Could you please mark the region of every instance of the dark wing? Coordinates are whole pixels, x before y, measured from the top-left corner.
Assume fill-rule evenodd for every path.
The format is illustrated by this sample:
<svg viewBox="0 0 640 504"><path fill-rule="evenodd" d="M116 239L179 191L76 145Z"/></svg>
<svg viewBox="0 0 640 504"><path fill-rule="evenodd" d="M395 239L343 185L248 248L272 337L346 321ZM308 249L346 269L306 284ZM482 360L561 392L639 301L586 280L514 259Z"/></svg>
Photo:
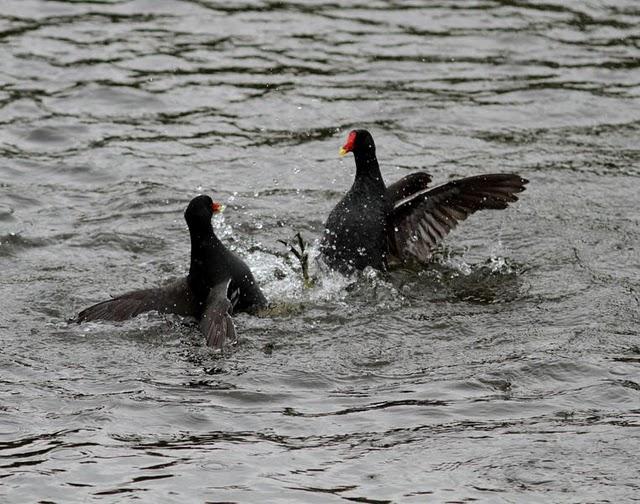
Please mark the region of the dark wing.
<svg viewBox="0 0 640 504"><path fill-rule="evenodd" d="M153 311L164 313L174 313L184 316L195 316L197 312L197 304L185 277L163 287L133 291L112 299L94 305L80 312L74 321L79 322L103 319L104 320L121 321L132 318L144 312Z"/></svg>
<svg viewBox="0 0 640 504"><path fill-rule="evenodd" d="M398 201L418 192L426 189L431 181L431 177L429 174L422 172L416 172L404 177L386 188L386 193L389 201L395 204Z"/></svg>
<svg viewBox="0 0 640 504"><path fill-rule="evenodd" d="M229 269L232 273L232 290L239 290L238 294L237 305L234 305L234 309L239 312L245 312L255 314L262 308L268 307L268 303L249 267L242 259L235 254L229 251L228 259L230 263Z"/></svg>
<svg viewBox="0 0 640 504"><path fill-rule="evenodd" d="M430 190L424 190L395 201L390 220L391 235L390 240L390 251L401 259L411 257L423 262L428 260L435 246L460 222L476 211L487 209L504 209L511 203L518 200L516 193L523 192L528 181L515 174L488 174L456 180Z"/></svg>
<svg viewBox="0 0 640 504"><path fill-rule="evenodd" d="M208 297L206 306L200 321L200 328L205 337L207 345L218 349L222 347L226 341L234 341L236 337L235 327L231 316L234 305L238 298L238 290L234 291L230 296L228 292L231 281L230 279L220 283L211 289Z"/></svg>

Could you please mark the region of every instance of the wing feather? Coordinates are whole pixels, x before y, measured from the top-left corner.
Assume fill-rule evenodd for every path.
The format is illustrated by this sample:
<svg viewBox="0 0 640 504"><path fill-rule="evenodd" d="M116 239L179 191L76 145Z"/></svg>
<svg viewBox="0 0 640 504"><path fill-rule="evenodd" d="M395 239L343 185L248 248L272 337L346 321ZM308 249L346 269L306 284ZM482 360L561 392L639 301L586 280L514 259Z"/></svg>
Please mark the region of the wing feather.
<svg viewBox="0 0 640 504"><path fill-rule="evenodd" d="M196 315L197 308L192 291L189 287L185 277L165 286L157 288L138 290L127 293L110 300L103 301L81 311L73 321L78 322L101 320L123 321L134 317L142 313L150 311L157 311L163 313L174 313L184 316L192 316Z"/></svg>
<svg viewBox="0 0 640 504"><path fill-rule="evenodd" d="M428 185L431 181L431 176L424 172L416 172L402 178L396 182L387 186L386 193L388 200L394 203L419 192L427 189Z"/></svg>
<svg viewBox="0 0 640 504"><path fill-rule="evenodd" d="M392 236L390 246L391 251L401 259L413 258L424 263L429 259L435 246L452 230L469 216L479 210L507 208L509 204L518 200L517 193L523 192L528 181L515 174L491 174L471 177L453 181L429 190L421 189L411 194L399 190L400 187L411 187L409 183L400 184L391 192L398 197L392 200L394 205L391 217Z"/></svg>

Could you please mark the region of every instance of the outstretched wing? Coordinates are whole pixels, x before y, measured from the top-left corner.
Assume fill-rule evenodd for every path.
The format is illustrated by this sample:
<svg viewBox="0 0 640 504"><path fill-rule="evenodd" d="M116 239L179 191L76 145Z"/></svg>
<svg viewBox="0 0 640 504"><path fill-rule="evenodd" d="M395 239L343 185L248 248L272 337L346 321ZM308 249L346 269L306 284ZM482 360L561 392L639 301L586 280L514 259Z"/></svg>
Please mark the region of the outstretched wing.
<svg viewBox="0 0 640 504"><path fill-rule="evenodd" d="M477 211L487 209L504 209L511 203L518 200L516 194L523 191L528 181L515 174L488 174L456 180L430 190L422 190L395 201L390 221L390 251L401 259L413 258L424 263L429 259L434 248L458 223Z"/></svg>
<svg viewBox="0 0 640 504"><path fill-rule="evenodd" d="M387 200L395 204L395 203L414 194L427 189L428 185L431 181L431 176L424 172L416 172L402 178L396 182L386 187Z"/></svg>
<svg viewBox="0 0 640 504"><path fill-rule="evenodd" d="M200 328L205 337L207 345L218 349L222 347L226 341L232 341L236 339L236 333L234 324L231 316L235 302L237 302L239 291L229 292L231 279L220 283L211 289L207 301L205 309L201 317L200 324Z"/></svg>
<svg viewBox="0 0 640 504"><path fill-rule="evenodd" d="M134 317L144 312L153 311L164 313L173 313L184 316L195 316L197 312L197 305L192 292L188 285L186 277L162 287L133 291L112 299L94 305L80 312L74 321L79 322L97 320L123 321Z"/></svg>

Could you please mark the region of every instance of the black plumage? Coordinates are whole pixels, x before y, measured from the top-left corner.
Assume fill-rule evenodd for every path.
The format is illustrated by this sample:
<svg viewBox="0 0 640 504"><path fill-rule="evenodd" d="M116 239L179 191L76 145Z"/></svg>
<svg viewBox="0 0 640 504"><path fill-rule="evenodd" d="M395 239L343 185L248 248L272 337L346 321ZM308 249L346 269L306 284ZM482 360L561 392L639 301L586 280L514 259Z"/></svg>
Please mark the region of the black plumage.
<svg viewBox="0 0 640 504"><path fill-rule="evenodd" d="M154 311L196 317L209 345L220 348L226 339L235 338L235 330L231 316L233 310L253 313L268 304L248 266L235 254L226 248L214 233L211 223L212 214L219 209L219 205L213 202L210 197L202 195L192 199L185 212L185 219L189 229L191 241L191 258L188 276L161 287L133 291L92 306L80 312L75 320L80 322L100 319L118 321L126 320L146 311Z"/></svg>

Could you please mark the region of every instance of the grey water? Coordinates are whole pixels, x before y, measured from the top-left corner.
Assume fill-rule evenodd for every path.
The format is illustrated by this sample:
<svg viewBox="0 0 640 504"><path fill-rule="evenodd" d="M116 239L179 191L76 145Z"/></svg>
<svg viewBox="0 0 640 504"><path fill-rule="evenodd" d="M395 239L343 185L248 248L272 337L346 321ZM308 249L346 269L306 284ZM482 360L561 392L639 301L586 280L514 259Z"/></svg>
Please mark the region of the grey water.
<svg viewBox="0 0 640 504"><path fill-rule="evenodd" d="M636 502L640 500L640 204L640 4L635 0L308 1L128 0L84 1L2 0L0 20L0 502L142 502L509 502ZM384 176L389 183L416 170L427 170L437 183L481 173L517 172L531 181L518 202L505 211L474 214L450 235L430 265L346 278L317 271L318 285L304 290L298 266L281 243L299 230L312 244L322 233L324 219L354 179L353 158L336 156L350 129L360 127L373 132ZM217 234L249 262L275 309L268 317L237 316L239 342L220 355L207 348L196 326L152 313L124 323L67 324L67 319L88 305L128 290L156 285L187 271L189 240L182 214L190 198L205 192L228 207L214 223Z"/></svg>

